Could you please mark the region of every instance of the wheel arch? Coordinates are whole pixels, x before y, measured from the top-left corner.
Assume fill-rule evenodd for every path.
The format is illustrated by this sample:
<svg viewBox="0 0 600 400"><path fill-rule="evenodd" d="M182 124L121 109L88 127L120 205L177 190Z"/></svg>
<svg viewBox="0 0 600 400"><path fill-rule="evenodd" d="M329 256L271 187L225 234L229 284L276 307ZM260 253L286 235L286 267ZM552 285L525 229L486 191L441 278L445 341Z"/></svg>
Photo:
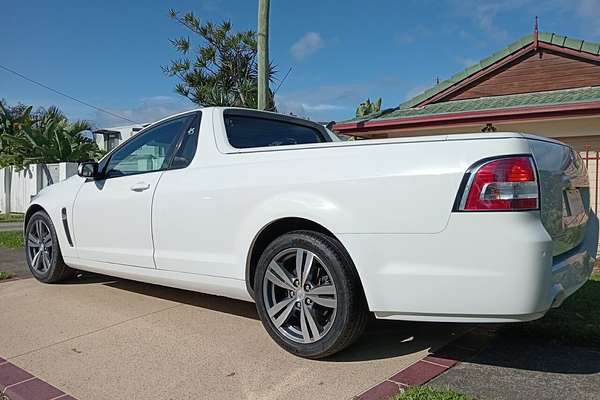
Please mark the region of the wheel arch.
<svg viewBox="0 0 600 400"><path fill-rule="evenodd" d="M255 236L248 251L246 259L245 279L247 289L251 297L254 298L254 278L258 261L263 252L270 243L278 237L284 234L295 231L303 230L307 230L321 233L336 241L342 248L355 271L362 288L359 275L348 251L334 233L322 225L309 219L298 217L284 217L272 221L259 230Z"/></svg>
<svg viewBox="0 0 600 400"><path fill-rule="evenodd" d="M36 212L41 211L48 213L42 206L36 203L30 205L25 214L24 219L24 223L23 228L25 232L28 223L30 219Z"/></svg>

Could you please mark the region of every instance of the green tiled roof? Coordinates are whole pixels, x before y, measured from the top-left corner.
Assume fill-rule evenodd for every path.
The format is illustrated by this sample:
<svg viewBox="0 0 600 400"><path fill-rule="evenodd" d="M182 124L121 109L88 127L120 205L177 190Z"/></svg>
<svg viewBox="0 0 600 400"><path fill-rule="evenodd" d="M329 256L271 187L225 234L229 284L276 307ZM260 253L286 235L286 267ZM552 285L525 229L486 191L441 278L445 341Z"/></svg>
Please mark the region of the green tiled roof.
<svg viewBox="0 0 600 400"><path fill-rule="evenodd" d="M496 52L490 56L454 75L448 79L429 89L417 96L399 105L399 108L407 108L412 107L457 83L467 77L493 64L509 55L533 42L533 35L530 34L512 43L503 49ZM538 40L544 42L578 51L589 53L596 55L600 55L600 44L592 42L571 38L553 33L543 32L539 32Z"/></svg>
<svg viewBox="0 0 600 400"><path fill-rule="evenodd" d="M421 116L444 114L472 111L490 110L499 109L508 109L517 107L551 105L595 101L600 101L600 86L592 87L520 94L500 96L484 97L473 99L462 100L443 102L430 104L423 107L390 109L363 119L370 122L414 117ZM352 122L357 122L362 119L356 119Z"/></svg>

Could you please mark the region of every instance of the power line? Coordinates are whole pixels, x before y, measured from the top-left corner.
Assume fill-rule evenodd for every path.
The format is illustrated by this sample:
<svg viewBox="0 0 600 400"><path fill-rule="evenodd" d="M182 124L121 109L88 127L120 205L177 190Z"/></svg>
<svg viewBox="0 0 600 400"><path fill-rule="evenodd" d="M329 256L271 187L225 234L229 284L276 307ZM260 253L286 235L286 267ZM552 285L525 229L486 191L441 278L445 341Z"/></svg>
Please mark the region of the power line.
<svg viewBox="0 0 600 400"><path fill-rule="evenodd" d="M96 110L107 114L127 121L132 123L139 124L139 122L130 119L112 112L108 110L98 107L69 95L58 90L52 88L42 83L32 79L20 73L5 66L0 64L0 68L4 70L20 77L25 80L65 97L72 100L92 108Z"/></svg>
<svg viewBox="0 0 600 400"><path fill-rule="evenodd" d="M292 67L290 67L287 72L283 78L280 82L273 94L274 95L276 94L282 85L285 81L292 70Z"/></svg>

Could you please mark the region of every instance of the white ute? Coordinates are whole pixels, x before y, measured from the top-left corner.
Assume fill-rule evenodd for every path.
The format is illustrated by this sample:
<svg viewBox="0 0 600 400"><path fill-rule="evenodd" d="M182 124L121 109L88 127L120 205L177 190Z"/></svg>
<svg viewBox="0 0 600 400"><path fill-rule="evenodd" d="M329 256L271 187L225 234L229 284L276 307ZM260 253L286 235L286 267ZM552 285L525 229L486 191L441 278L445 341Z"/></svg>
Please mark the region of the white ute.
<svg viewBox="0 0 600 400"><path fill-rule="evenodd" d="M76 269L256 302L262 323L274 340L288 351L309 358L325 357L348 346L361 334L370 312L380 319L462 322L511 322L538 319L582 286L591 274L598 241L597 217L591 212L587 172L578 154L562 143L540 137L515 133L487 133L342 142L320 125L289 116L236 108L206 108L171 116L144 129L105 156L99 163L86 162L79 165L79 175L45 189L34 199L26 214L26 258L33 275L42 282L53 283L71 276Z"/></svg>

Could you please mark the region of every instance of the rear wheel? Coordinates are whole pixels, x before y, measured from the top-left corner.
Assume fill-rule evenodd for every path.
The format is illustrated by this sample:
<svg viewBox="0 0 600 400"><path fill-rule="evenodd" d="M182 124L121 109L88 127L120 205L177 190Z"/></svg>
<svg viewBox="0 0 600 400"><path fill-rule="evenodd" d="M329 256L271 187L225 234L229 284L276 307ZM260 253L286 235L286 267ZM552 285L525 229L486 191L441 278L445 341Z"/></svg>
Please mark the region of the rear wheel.
<svg viewBox="0 0 600 400"><path fill-rule="evenodd" d="M356 340L364 330L368 317L368 312L360 284L352 263L339 242L334 239L320 233L308 231L296 231L284 235L276 239L267 247L259 260L255 277L255 288L257 308L263 324L270 335L278 344L291 353L308 358L322 358L341 350Z"/></svg>
<svg viewBox="0 0 600 400"><path fill-rule="evenodd" d="M73 276L75 271L69 267L64 263L60 249L56 232L53 223L45 211L37 211L29 220L25 232L25 240L26 258L28 266L33 276L38 280L45 283L55 283Z"/></svg>

